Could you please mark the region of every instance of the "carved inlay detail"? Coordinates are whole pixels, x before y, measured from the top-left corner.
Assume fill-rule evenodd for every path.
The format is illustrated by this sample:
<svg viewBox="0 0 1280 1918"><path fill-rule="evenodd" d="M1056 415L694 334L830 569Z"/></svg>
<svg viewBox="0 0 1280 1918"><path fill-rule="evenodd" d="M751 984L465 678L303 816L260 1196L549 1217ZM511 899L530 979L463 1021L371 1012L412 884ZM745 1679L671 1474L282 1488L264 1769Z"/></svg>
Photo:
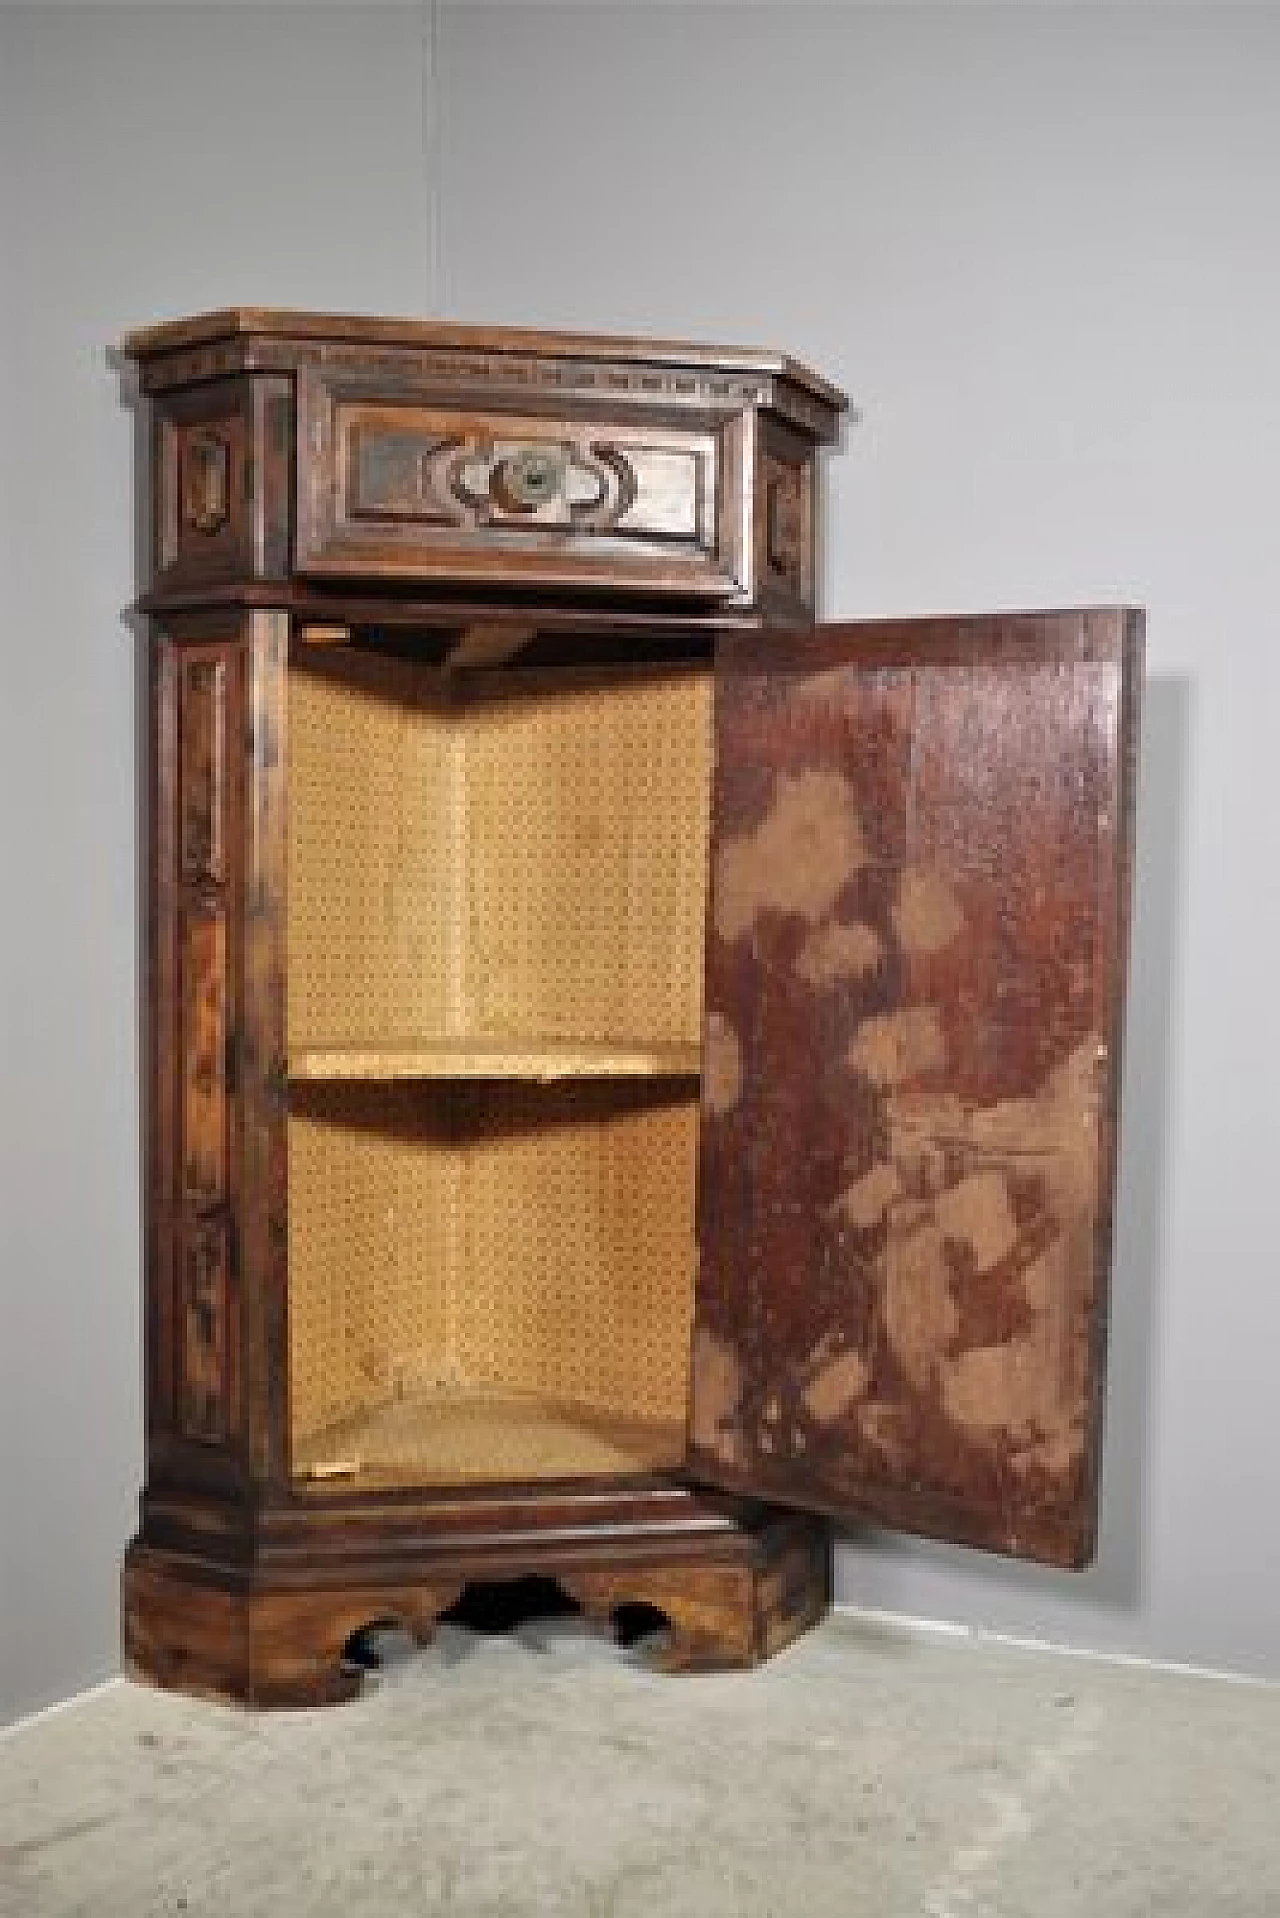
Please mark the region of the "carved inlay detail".
<svg viewBox="0 0 1280 1918"><path fill-rule="evenodd" d="M203 535L214 536L226 525L230 515L230 447L226 436L209 429L203 429L188 436L182 448L182 511L184 523Z"/></svg>
<svg viewBox="0 0 1280 1918"><path fill-rule="evenodd" d="M424 418L405 408L405 424L355 416L346 427L348 512L351 520L399 521L472 530L489 527L511 530L589 532L618 530L696 540L702 499L709 482L703 471L706 455L700 447L638 442L625 450L610 441L588 437L513 435L482 429L450 433L445 415ZM621 525L636 510L635 524Z"/></svg>
<svg viewBox="0 0 1280 1918"><path fill-rule="evenodd" d="M593 392L666 401L723 404L730 407L769 403L775 391L775 375L727 374L607 361L581 361L480 353L466 349L380 348L340 343L289 342L267 338L246 338L228 346L186 349L166 356L148 369L148 388L159 391L246 369L286 369L306 365L477 387L487 391ZM788 411L801 404L824 426L829 425L830 411L797 386L788 390Z"/></svg>
<svg viewBox="0 0 1280 1918"><path fill-rule="evenodd" d="M204 658L184 661L181 670L180 752L181 756L180 854L182 878L191 882L225 880L224 800L226 781L225 755L226 667L225 660Z"/></svg>

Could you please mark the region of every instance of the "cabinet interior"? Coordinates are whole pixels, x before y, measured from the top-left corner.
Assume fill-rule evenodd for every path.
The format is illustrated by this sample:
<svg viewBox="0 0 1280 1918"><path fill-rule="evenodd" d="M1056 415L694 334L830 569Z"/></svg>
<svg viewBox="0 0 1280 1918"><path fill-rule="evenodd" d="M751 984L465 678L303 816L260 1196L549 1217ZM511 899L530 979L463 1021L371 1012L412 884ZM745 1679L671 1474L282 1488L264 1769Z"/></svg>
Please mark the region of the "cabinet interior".
<svg viewBox="0 0 1280 1918"><path fill-rule="evenodd" d="M291 666L288 703L289 1393L293 1473L310 1482L452 1484L645 1472L678 1462L684 1451L694 1247L694 1198L710 767L711 681L706 661L459 674L406 658L345 648L300 653Z"/></svg>

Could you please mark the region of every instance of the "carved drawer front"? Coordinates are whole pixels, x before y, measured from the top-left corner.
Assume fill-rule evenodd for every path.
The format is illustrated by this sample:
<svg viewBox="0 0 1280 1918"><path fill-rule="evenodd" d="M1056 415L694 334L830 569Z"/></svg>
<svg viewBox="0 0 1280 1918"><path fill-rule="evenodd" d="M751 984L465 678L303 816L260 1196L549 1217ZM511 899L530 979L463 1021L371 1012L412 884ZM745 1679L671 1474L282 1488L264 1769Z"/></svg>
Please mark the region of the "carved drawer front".
<svg viewBox="0 0 1280 1918"><path fill-rule="evenodd" d="M592 587L726 600L744 595L743 481L745 431L741 420L698 415L676 425L638 415L581 419L492 411L349 391L323 375L302 374L299 385L299 488L296 565L303 574L426 577L466 584L492 577L521 578L538 587Z"/></svg>

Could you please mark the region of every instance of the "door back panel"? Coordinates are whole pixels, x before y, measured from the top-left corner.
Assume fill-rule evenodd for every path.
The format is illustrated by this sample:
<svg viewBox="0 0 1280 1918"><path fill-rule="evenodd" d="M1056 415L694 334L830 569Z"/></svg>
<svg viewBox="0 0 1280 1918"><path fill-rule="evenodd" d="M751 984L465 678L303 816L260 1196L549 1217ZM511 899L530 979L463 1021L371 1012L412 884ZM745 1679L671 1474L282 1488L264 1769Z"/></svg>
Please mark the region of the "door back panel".
<svg viewBox="0 0 1280 1918"><path fill-rule="evenodd" d="M1141 617L1123 610L832 627L737 642L719 660L691 1431L692 1467L710 1482L777 1500L1069 1565L1088 1561L1095 1529Z"/></svg>

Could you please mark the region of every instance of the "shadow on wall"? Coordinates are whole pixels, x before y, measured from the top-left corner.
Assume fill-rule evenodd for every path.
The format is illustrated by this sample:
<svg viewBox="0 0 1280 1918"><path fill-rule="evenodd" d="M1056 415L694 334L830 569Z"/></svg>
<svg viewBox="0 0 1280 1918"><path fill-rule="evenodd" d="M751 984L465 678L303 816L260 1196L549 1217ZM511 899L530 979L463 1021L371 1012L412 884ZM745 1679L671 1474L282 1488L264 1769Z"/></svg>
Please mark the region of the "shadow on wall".
<svg viewBox="0 0 1280 1918"><path fill-rule="evenodd" d="M874 1544L878 1563L846 1557L836 1595L848 1603L911 1609L904 1587L913 1563L944 1566L980 1587L988 1582L1015 1596L1076 1600L1126 1612L1139 1611L1145 1598L1152 1410L1167 1214L1175 1004L1181 947L1192 718L1192 683L1187 677L1148 677L1144 683L1121 1121L1121 1150L1116 1208L1099 1548L1096 1563L1082 1575L1066 1575L1049 1569L865 1531L849 1532L840 1540L847 1553Z"/></svg>

